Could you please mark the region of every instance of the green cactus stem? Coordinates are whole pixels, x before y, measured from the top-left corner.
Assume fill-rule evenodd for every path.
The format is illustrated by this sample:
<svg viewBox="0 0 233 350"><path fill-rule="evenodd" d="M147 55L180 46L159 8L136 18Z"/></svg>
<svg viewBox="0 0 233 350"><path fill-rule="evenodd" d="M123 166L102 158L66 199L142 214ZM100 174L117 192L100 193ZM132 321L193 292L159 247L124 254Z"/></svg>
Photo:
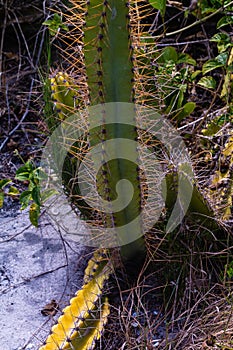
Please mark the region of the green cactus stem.
<svg viewBox="0 0 233 350"><path fill-rule="evenodd" d="M141 224L136 218L140 216L141 208L141 191L139 171L137 163L139 156L136 142L138 135L135 125L135 113L133 105L134 97L134 86L133 47L131 35L131 26L129 6L129 2L124 0L110 0L106 1L100 0L84 1L70 0L72 16L68 20L79 33L74 40L83 48L77 63L72 62L73 75L82 73L85 77L87 86L88 94L87 100L91 106L102 105L102 119L99 127L95 127L95 120L88 118L89 128L88 141L91 149L101 143L103 144L102 151L100 155L102 163L98 173L96 185L100 196L111 204L117 197L122 198L122 208L126 194L125 184L122 180L128 180L133 187L133 195L131 201L122 209L112 213L101 213L103 224L106 228L116 228L123 227L135 220L135 232ZM131 228L120 234L118 238L123 260L131 259L135 256L145 256L145 244L143 234L135 236L134 228ZM132 140L131 147L131 161L127 161L119 157L119 149L114 150L116 154L112 154L112 160L108 161L105 156L107 149L104 142L113 139L123 139ZM119 114L125 112L119 109L119 102L125 102L132 103L130 117L127 115L127 125L119 123ZM109 101L117 104L112 106L111 119L111 124L109 124L109 118L104 107ZM62 105L64 110L65 100L70 96L71 90L64 98L60 92L59 98L63 101ZM89 208L80 198L78 205L81 203L81 211ZM66 53L68 61L74 61L73 54ZM74 165L66 166L71 169ZM131 242L125 245L124 241ZM77 170L73 169L72 175ZM79 195L79 190L74 190Z"/></svg>

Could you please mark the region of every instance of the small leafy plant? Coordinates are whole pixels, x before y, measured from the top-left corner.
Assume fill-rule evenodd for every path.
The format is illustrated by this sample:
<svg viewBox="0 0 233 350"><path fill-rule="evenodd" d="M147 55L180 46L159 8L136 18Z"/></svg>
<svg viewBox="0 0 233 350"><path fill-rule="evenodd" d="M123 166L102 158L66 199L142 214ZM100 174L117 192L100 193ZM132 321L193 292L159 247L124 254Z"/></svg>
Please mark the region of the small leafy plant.
<svg viewBox="0 0 233 350"><path fill-rule="evenodd" d="M164 113L179 123L183 119L188 116L194 111L196 104L193 102L187 102L186 97L190 84L191 86L193 68L196 64L196 61L189 55L185 53L178 53L174 47L168 46L162 50L156 60L157 68L155 72L156 81L155 85L160 90L161 99L165 104Z"/></svg>
<svg viewBox="0 0 233 350"><path fill-rule="evenodd" d="M216 43L218 52L218 54L215 58L211 59L204 63L202 67L202 71L203 77L199 80L198 84L203 87L212 90L216 88L217 82L215 78L211 75L205 75L218 69L222 69L224 75L224 79L222 85L220 97L228 101L229 103L229 98L232 93L231 93L233 86L232 72L233 70L233 44L230 36L228 33L221 30L221 31L215 34L209 41ZM223 18L217 23L217 28L219 29L223 27L229 23Z"/></svg>
<svg viewBox="0 0 233 350"><path fill-rule="evenodd" d="M69 30L67 26L63 23L61 16L60 16L56 13L55 12L52 19L49 19L42 23L48 27L50 35L53 37L57 35L60 30L68 31Z"/></svg>
<svg viewBox="0 0 233 350"><path fill-rule="evenodd" d="M39 172L39 168L34 166L31 160L28 160L24 165L17 169L15 179L23 182L27 184L28 189L24 191L20 194L19 200L21 204L21 210L26 209L29 205L29 217L32 224L37 227L42 203L41 193L39 181L40 181Z"/></svg>
<svg viewBox="0 0 233 350"><path fill-rule="evenodd" d="M29 207L29 217L32 224L36 227L38 227L39 216L41 212L41 208L44 202L52 196L57 193L56 190L49 189L41 191L40 182L41 179L47 177L45 173L41 171L41 168L34 165L33 161L29 159L28 161L18 168L16 172L15 179L5 179L0 180L0 209L3 205L4 201L4 197L8 196L9 197L17 198L21 204L21 211ZM28 189L21 191L16 187L10 184L14 183L14 180L22 182ZM18 152L15 153L18 154Z"/></svg>

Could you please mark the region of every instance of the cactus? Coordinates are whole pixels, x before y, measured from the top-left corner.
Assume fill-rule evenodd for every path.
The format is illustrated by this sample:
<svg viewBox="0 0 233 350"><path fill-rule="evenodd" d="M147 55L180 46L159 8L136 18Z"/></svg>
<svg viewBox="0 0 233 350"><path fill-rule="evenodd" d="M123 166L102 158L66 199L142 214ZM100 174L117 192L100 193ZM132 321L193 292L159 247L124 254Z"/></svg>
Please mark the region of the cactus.
<svg viewBox="0 0 233 350"><path fill-rule="evenodd" d="M110 102L132 102L134 98L133 49L131 23L129 16L129 2L124 0L116 1L75 1L70 1L72 6L71 10L72 14L68 16L67 23L72 25L74 31L66 34L72 39L72 35L76 46L83 48L78 61L74 61L74 52L68 47L67 52L64 56L71 66L73 77L81 74L87 85L83 81L83 101L92 105ZM103 214L102 221L109 227L115 226L119 227L139 216L141 209L142 198L139 171L136 163L138 156L137 144L135 143L130 152L135 162L128 162L126 167L124 161L116 156L117 162L111 162L111 169L108 164L104 164L100 170L100 175L97 181L97 187L101 197L110 202L116 198L116 184L123 179L128 179L134 189L133 199L125 208L113 214ZM71 78L67 73L59 73L51 79L52 98L54 99L59 118L63 120L76 110L76 103L74 89L76 89L75 78ZM126 138L135 141L139 135L135 127L134 112L127 126L118 127L106 123L103 116L102 125L98 128L92 128L92 120L86 121L90 123L89 140L90 149L101 142L111 139ZM122 257L127 260L138 254L145 256L145 246L143 238L133 239L134 232L130 231L124 234L132 237L130 245L121 246ZM77 169L67 156L65 167L64 182L68 192L75 197L80 196L79 188L71 184ZM81 198L76 204L84 214L88 215L88 206L83 203ZM119 113L116 109L116 118ZM140 222L136 222L137 227ZM88 93L84 94L87 89ZM66 174L70 173L70 177Z"/></svg>
<svg viewBox="0 0 233 350"><path fill-rule="evenodd" d="M153 102L155 92L151 90L150 82L151 73L144 74L144 70L149 68L142 63L147 59L149 48L144 52L140 47L140 37L141 33L139 7L145 14L150 5L146 1L104 0L70 0L71 7L67 16L67 25L73 29L64 35L64 40L73 41L73 45L69 45L63 55L69 64L66 73L59 73L51 78L52 97L60 119L64 120L80 108L89 105L101 105L103 109L101 126L92 126L92 120L85 116L89 129L85 136L88 140L87 145L82 148L78 142L71 147L65 161L63 179L68 195L71 195L73 202L88 220L100 219L102 226L113 227L121 227L140 215L141 209L146 196L147 188L143 180L143 175L136 164L139 154L136 141L131 150L135 162L126 162L117 156L117 149L114 162L106 162L103 148L102 163L96 182L99 195L110 203L117 198L116 185L123 179L128 179L133 187L133 197L130 203L120 211L113 213L103 213L85 203L82 198L78 183L73 182L76 172L88 147L92 148L102 142L116 138L134 141L140 136L140 141L146 145L150 143L151 148L156 149L158 141L150 137L148 142L147 135L135 127L134 112L127 126L118 121L118 102L127 103L135 102L153 107L159 104ZM109 312L107 301L100 297L104 286L104 282L108 279L111 269L102 255L103 251L97 251L89 262L85 274L83 287L71 301L70 306L64 309L64 313L59 319L57 325L52 328L52 333L40 350L77 349L92 349L95 339L99 338ZM195 211L194 219L212 229L219 229L212 209L195 184L189 210L190 217ZM127 261L134 258L144 257L146 251L143 232L137 240L131 239L131 243L120 246L122 259ZM172 170L166 176L168 192L166 202L168 211L172 211L177 194L178 180L176 171ZM111 124L107 123L104 104L115 102L115 119ZM134 232L128 230L125 235L134 237ZM73 156L79 160L75 164ZM95 304L101 299L99 306ZM140 226L139 220L136 225Z"/></svg>
<svg viewBox="0 0 233 350"><path fill-rule="evenodd" d="M107 298L102 296L102 293L105 283L109 277L112 270L110 263L103 251L96 251L93 257L89 262L85 272L84 283L83 287L78 291L75 297L70 300L70 305L63 309L63 314L60 316L56 325L52 327L51 333L48 337L44 345L40 347L40 350L89 350L93 349L95 342L100 336L103 328L107 320L107 317L110 311Z"/></svg>
<svg viewBox="0 0 233 350"><path fill-rule="evenodd" d="M55 76L50 78L51 92L51 96L54 103L54 106L60 120L63 120L74 113L76 105L80 104L78 98L79 94L78 87L70 76L65 72L58 72Z"/></svg>

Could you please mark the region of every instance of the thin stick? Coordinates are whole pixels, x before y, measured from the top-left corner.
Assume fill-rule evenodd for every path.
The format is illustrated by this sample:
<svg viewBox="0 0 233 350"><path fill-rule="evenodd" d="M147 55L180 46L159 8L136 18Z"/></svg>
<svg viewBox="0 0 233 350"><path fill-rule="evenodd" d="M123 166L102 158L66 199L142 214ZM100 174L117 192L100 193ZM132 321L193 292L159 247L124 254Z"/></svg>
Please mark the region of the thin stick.
<svg viewBox="0 0 233 350"><path fill-rule="evenodd" d="M167 37L175 35L183 32L189 29L194 27L195 26L200 24L213 17L220 12L224 10L228 7L232 5L233 5L233 1L231 1L231 2L224 6L207 16L185 27L175 31L169 33L165 33L164 37ZM161 36L161 35L159 36L153 36L153 38L160 38Z"/></svg>
<svg viewBox="0 0 233 350"><path fill-rule="evenodd" d="M5 33L6 30L7 16L8 11L7 6L7 2L5 2L4 9L5 14L4 19L4 21L3 25L1 38L0 51L0 89L2 85L3 64L3 49Z"/></svg>

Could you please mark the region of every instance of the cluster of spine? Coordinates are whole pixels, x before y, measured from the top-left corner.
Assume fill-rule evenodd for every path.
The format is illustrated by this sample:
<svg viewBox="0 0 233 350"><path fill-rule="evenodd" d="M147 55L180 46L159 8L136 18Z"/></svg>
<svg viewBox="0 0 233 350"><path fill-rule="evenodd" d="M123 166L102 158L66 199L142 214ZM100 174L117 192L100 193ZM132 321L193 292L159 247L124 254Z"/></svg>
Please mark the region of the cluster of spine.
<svg viewBox="0 0 233 350"><path fill-rule="evenodd" d="M69 63L68 71L71 71L74 76L82 75L86 81L86 85L88 90L89 102L92 105L110 102L132 102L133 96L134 73L132 51L134 47L135 35L131 35L133 30L131 22L135 22L130 15L131 4L137 6L137 0L131 1L121 0L117 1L109 0L102 0L84 1L70 0L72 7L67 18L67 25L73 29L64 36L64 40L73 44L68 45L63 55L65 60Z"/></svg>
<svg viewBox="0 0 233 350"><path fill-rule="evenodd" d="M69 29L69 31L61 35L61 40L64 44L65 49L59 50L61 56L63 60L66 64L65 70L69 77L72 77L72 83L78 87L79 92L81 92L80 101L84 106L89 105L88 93L88 89L86 73L86 69L84 61L84 55L83 50L84 44L83 40L84 36L84 32L83 29L85 25L85 15L87 12L87 0L83 0L75 1L71 0L73 1L69 1L69 7L66 14L64 14L65 23Z"/></svg>
<svg viewBox="0 0 233 350"><path fill-rule="evenodd" d="M66 26L70 29L69 32L62 34L62 41L64 41L66 49L60 54L67 63L66 72L79 81L79 88L82 92L82 98L86 104L96 104L106 102L115 102L117 97L118 102L134 102L144 104L153 104L155 97L154 83L152 78L154 70L152 59L155 44L151 45L151 41L147 43L143 38L144 34L149 28L149 24L144 24L144 19L150 15L153 9L147 0L121 0L117 1L109 0L69 0L69 12L64 15ZM115 25L112 20L116 14L119 18L119 8L123 15L120 19L118 25L121 26L120 30L111 37L112 25ZM113 82L115 91L118 90L115 96L112 86ZM127 49L127 54L124 53L125 49Z"/></svg>
<svg viewBox="0 0 233 350"><path fill-rule="evenodd" d="M148 32L150 28L150 24L147 24L146 18L150 16L153 12L153 8L148 1L138 1L129 1L130 24L131 38L131 46L132 54L131 58L133 65L133 74L134 72L133 82L134 102L147 107L157 108L162 103L159 99L156 86L155 75L156 57L158 53L156 48L157 53L155 56L155 46L156 44L150 36L149 38ZM159 108L157 112L161 112Z"/></svg>
<svg viewBox="0 0 233 350"><path fill-rule="evenodd" d="M95 252L85 271L84 281L84 285L77 293L75 297L70 300L70 305L63 309L63 313L59 318L57 324L53 326L51 332L43 346L41 346L39 350L90 350L94 348L96 342L100 337L107 320L110 309L107 297L102 295L104 286L112 271L112 268L104 250L100 250Z"/></svg>

